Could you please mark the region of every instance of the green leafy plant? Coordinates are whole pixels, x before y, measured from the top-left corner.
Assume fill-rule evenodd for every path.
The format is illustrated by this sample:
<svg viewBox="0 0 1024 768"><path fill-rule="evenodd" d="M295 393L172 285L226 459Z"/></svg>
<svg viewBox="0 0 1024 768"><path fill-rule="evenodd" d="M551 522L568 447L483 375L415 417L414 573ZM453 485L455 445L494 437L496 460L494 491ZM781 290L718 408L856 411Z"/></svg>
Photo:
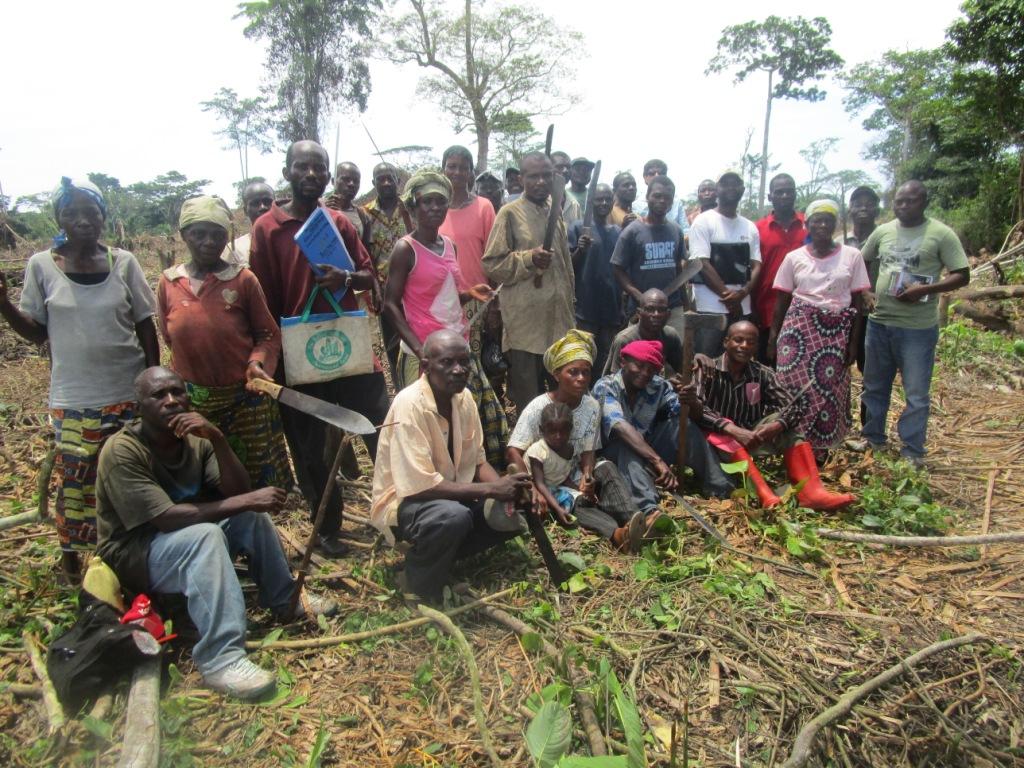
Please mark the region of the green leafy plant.
<svg viewBox="0 0 1024 768"><path fill-rule="evenodd" d="M954 514L948 509L934 501L925 474L913 468L908 462L879 456L877 460L875 470L867 479L854 509L859 515L859 522L862 526L882 533L920 535L940 535L948 529Z"/></svg>

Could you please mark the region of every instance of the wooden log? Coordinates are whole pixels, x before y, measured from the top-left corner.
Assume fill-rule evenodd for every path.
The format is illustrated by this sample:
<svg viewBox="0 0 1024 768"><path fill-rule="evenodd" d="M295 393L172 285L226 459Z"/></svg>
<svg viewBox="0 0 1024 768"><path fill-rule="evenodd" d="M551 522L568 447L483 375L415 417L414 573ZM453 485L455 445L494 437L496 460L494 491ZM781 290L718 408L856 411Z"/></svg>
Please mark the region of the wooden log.
<svg viewBox="0 0 1024 768"><path fill-rule="evenodd" d="M65 723L65 715L63 709L47 671L45 663L40 652L39 641L33 633L29 632L23 636L23 645L29 656L32 667L41 684L42 695L47 714L49 725L49 733L50 737L57 736L62 731Z"/></svg>
<svg viewBox="0 0 1024 768"><path fill-rule="evenodd" d="M1006 285L1000 286L990 287L959 291L953 294L953 298L965 301L978 301L1001 300L1024 297L1024 285Z"/></svg>
<svg viewBox="0 0 1024 768"><path fill-rule="evenodd" d="M0 531L6 530L23 525L42 521L37 511L31 511L5 517L0 520Z"/></svg>
<svg viewBox="0 0 1024 768"><path fill-rule="evenodd" d="M952 306L953 313L961 315L990 330L1002 333L1013 334L1019 336L1024 335L1024 323L1016 322L1011 320L1000 313L988 310L970 302L960 302Z"/></svg>
<svg viewBox="0 0 1024 768"><path fill-rule="evenodd" d="M161 658L159 655L145 660L135 669L126 707L126 717L123 742L118 768L157 768L159 763L160 745L160 725L159 714Z"/></svg>
<svg viewBox="0 0 1024 768"><path fill-rule="evenodd" d="M817 535L822 538L854 543L877 544L904 547L930 547L971 546L987 544L1024 543L1024 531L979 535L955 536L933 536L929 537L881 535L828 529L817 529Z"/></svg>

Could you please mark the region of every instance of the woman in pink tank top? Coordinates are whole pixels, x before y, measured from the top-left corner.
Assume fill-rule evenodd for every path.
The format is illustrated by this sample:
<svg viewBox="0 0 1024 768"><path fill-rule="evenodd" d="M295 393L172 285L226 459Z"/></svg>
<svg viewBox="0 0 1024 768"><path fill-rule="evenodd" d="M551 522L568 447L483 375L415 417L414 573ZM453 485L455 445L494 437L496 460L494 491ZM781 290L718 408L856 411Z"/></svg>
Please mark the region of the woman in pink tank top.
<svg viewBox="0 0 1024 768"><path fill-rule="evenodd" d="M468 338L469 328L462 305L471 300L486 301L493 292L486 283L469 286L464 284L455 246L449 238L437 232L445 219L452 194L451 184L445 176L433 171L419 171L407 182L402 201L415 218L415 230L399 240L392 251L385 293L384 312L395 328L401 340L395 384L400 388L410 385L418 378L422 344L429 334L440 329L452 330ZM508 437L508 425L501 403L483 372L478 353L471 355L471 368L468 387L479 407L488 461L499 468L504 466L504 447Z"/></svg>

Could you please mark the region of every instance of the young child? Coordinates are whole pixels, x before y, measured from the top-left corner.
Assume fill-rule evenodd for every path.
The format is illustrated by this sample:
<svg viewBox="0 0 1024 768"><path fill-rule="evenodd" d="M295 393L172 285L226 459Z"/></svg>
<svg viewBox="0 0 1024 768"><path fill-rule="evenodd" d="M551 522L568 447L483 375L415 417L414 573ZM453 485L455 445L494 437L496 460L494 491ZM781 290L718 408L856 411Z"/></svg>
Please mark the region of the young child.
<svg viewBox="0 0 1024 768"><path fill-rule="evenodd" d="M541 410L539 427L542 437L531 445L525 453L535 486L562 525L573 525L575 521L572 510L577 498L582 495L594 501L594 485L592 479L583 477L578 488L572 479L573 468L573 448L569 441L573 425L572 411L565 403L551 402Z"/></svg>

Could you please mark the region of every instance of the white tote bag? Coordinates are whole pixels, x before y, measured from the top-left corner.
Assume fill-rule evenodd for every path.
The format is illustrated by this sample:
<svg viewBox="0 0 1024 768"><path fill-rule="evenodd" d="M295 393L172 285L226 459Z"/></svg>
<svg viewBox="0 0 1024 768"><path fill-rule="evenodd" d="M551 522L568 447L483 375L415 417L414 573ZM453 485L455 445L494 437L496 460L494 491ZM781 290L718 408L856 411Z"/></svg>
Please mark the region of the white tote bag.
<svg viewBox="0 0 1024 768"><path fill-rule="evenodd" d="M317 287L312 291L301 316L281 318L282 347L286 382L288 386L324 382L374 371L374 360L371 343L370 320L365 311L343 311L330 292ZM319 314L310 314L316 295L322 289L334 312Z"/></svg>

